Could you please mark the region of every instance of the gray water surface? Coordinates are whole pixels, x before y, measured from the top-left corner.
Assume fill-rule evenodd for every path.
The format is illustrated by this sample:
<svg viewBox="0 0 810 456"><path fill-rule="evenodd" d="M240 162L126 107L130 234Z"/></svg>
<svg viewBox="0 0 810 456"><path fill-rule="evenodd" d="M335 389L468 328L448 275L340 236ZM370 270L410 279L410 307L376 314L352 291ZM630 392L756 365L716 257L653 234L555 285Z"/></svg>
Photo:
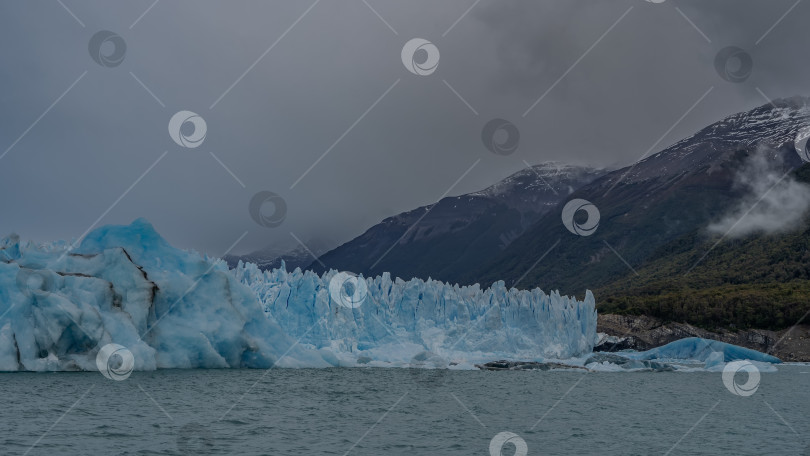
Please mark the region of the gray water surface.
<svg viewBox="0 0 810 456"><path fill-rule="evenodd" d="M804 454L810 443L808 413L810 402L810 366L780 366L778 373L763 373L757 392L749 397L736 396L726 389L719 373L585 373L577 371L528 372L416 371L408 369L234 370L168 370L134 373L124 381L111 381L96 373L0 374L2 455L186 455L197 454L292 455L488 455L490 442L496 434L507 430L525 440L529 455L768 454ZM501 454L511 456L516 448L508 443Z"/></svg>

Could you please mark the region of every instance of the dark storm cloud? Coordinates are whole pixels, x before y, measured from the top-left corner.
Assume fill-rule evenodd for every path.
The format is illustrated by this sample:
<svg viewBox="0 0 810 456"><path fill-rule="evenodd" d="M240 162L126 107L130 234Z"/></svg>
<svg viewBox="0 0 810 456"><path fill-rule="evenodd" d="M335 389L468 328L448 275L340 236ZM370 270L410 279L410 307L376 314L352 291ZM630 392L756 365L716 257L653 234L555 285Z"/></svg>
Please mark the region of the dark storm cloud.
<svg viewBox="0 0 810 456"><path fill-rule="evenodd" d="M295 1L251 2L159 2L142 17L153 2L64 2L70 12L57 3L2 3L0 14L0 154L14 144L0 163L0 230L40 240L79 237L92 223L125 223L144 215L173 243L219 255L248 230L235 251L246 251L272 243L292 242L291 231L304 240L317 236L344 242L385 217L454 194L481 189L526 165L553 160L601 166L629 165L658 142L657 150L724 116L765 103L764 94L771 98L809 94L805 53L810 5L800 4L766 34L795 1L668 1L658 4L642 1L481 1L457 23L473 1L367 1L342 1L320 2L301 18L312 3ZM415 36L434 42L442 55L436 72L426 77L409 73L399 60L403 44ZM755 64L750 78L740 85L723 81L714 70L714 56L730 44L748 50ZM481 127L495 117L512 121L520 131L520 147L508 157L491 154L481 142ZM204 117L209 132L200 148L181 148L168 135L169 118L184 109ZM268 190L286 199L287 215L280 227L269 228L256 225L248 210L252 196ZM127 53L119 66L105 67L91 59L87 44L99 30L110 30L126 41ZM74 86L15 145L15 141L75 82ZM673 129L673 125L713 86L712 91ZM155 161L159 161L135 186L131 186Z"/></svg>

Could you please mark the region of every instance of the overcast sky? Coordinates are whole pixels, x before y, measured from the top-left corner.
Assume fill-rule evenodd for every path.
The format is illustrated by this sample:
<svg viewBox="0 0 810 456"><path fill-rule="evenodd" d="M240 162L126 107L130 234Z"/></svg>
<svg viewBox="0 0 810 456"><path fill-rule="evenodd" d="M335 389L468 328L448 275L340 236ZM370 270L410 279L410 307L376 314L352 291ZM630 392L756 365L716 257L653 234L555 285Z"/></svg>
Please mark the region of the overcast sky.
<svg viewBox="0 0 810 456"><path fill-rule="evenodd" d="M731 113L750 109L772 98L810 94L809 26L810 3L791 0L684 0L653 3L642 0L441 0L332 0L315 3L305 0L109 2L64 0L0 3L0 178L0 231L39 241L78 238L95 224L124 223L146 216L172 244L219 256L247 231L232 253L241 253L272 244L320 237L343 243L388 216L453 195L479 190L526 166L552 160L596 166L621 166L634 162L669 130L656 151ZM506 156L490 153L481 142L482 127L493 118L509 119L521 133L518 151ZM181 147L169 136L169 119L184 109L198 114L207 124L207 135L198 148ZM429 40L439 51L439 64L431 75L409 73L400 56L404 44L415 37ZM732 45L748 51L754 64L749 78L740 84L719 77L713 62L719 50ZM280 226L257 225L247 210L252 197L263 190L275 193L285 200L288 212ZM123 62L96 63L90 54L91 38L104 29L117 35L126 45ZM102 45L101 57L114 51L114 39Z"/></svg>

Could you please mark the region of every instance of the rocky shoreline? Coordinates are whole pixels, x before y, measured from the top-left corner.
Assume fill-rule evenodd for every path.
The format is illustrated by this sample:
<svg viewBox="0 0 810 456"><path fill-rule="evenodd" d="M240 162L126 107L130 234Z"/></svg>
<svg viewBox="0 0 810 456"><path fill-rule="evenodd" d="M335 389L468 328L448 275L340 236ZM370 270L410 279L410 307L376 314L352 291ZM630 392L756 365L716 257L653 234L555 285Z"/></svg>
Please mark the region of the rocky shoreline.
<svg viewBox="0 0 810 456"><path fill-rule="evenodd" d="M787 362L810 362L810 325L801 325L779 331L761 330L757 329L743 330L725 329L714 332L701 329L682 323L665 323L656 318L644 316L630 316L610 314L598 314L597 332L609 335L595 347L593 351L615 351L630 349L642 351L657 347L687 337L698 337L716 340L768 353Z"/></svg>

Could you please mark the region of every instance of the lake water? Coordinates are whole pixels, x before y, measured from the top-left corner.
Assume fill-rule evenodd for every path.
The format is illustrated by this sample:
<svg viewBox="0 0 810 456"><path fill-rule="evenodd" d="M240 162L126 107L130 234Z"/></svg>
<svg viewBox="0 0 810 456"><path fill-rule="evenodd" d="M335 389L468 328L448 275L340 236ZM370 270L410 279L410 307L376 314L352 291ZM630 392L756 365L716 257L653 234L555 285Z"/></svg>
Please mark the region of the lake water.
<svg viewBox="0 0 810 456"><path fill-rule="evenodd" d="M809 454L810 366L786 365L774 373L763 373L758 390L750 397L734 396L723 384L720 373L585 373L576 371L526 372L437 371L401 369L245 370L170 370L134 373L124 381L111 381L96 373L0 374L2 455L179 455L204 454L277 455L489 455L491 440L502 431L518 435L503 446L502 455L512 456L523 441L528 455L771 454Z"/></svg>

